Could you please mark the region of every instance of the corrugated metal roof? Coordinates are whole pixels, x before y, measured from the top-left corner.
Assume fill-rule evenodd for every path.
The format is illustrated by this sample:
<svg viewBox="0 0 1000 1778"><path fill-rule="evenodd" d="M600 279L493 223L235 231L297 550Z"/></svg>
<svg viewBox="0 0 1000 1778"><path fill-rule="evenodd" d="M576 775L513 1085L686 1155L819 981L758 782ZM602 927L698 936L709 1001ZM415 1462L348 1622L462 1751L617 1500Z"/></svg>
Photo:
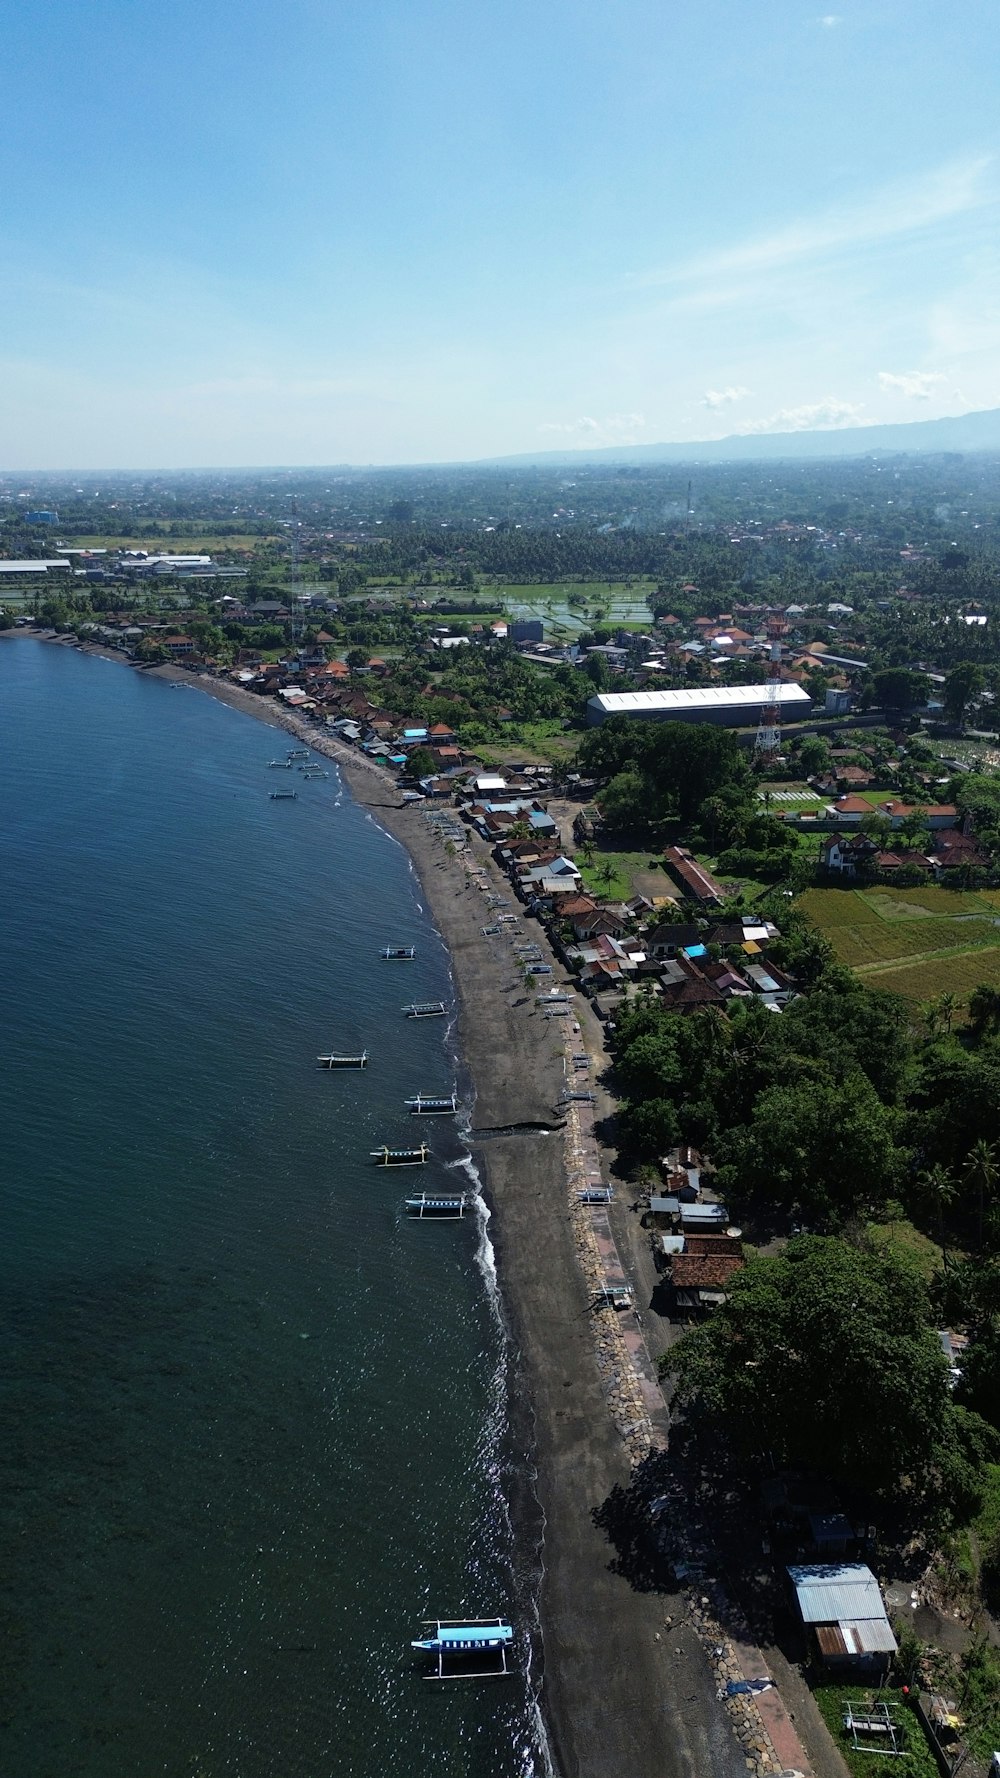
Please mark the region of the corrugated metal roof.
<svg viewBox="0 0 1000 1778"><path fill-rule="evenodd" d="M865 1564L819 1564L789 1567L788 1572L794 1586L803 1622L809 1624L828 1624L845 1620L885 1620L885 1609L876 1578Z"/></svg>
<svg viewBox="0 0 1000 1778"><path fill-rule="evenodd" d="M598 694L589 700L590 705L599 707L605 714L633 715L672 709L681 710L731 708L759 709L769 700L764 685L706 688L686 688L673 690ZM775 701L780 704L804 706L811 702L809 694L797 683L781 683L775 687Z"/></svg>

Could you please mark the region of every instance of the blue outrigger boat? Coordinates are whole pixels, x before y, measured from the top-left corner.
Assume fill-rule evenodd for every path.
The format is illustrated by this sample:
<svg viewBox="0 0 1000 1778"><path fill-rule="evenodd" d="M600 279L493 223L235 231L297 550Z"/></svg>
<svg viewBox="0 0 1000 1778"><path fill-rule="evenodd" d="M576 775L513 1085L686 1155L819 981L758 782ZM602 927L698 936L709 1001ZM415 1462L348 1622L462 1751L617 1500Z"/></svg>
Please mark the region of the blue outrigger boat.
<svg viewBox="0 0 1000 1778"><path fill-rule="evenodd" d="M485 1619L424 1620L424 1636L412 1641L411 1646L415 1651L436 1656L435 1669L423 1676L428 1679L495 1678L508 1676L511 1671L506 1656L514 1641L514 1630L506 1620L497 1617Z"/></svg>

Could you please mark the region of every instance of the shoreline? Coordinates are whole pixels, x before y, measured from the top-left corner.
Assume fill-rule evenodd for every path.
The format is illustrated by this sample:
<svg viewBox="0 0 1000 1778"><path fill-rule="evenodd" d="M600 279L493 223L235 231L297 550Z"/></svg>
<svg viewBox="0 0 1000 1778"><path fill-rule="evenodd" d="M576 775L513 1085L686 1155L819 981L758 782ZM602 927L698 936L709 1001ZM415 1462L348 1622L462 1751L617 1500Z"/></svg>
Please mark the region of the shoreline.
<svg viewBox="0 0 1000 1778"><path fill-rule="evenodd" d="M541 1646L539 1702L558 1778L733 1778L747 1769L716 1697L715 1680L681 1594L636 1591L611 1565L613 1549L592 1515L632 1474L628 1451L612 1419L567 1192L566 1155L560 1130L538 1131L562 1123L563 1047L560 1030L535 1010L507 946L482 939L483 901L459 862L451 863L425 816L427 804L400 805L394 777L310 724L235 686L163 665L138 671L201 691L273 728L282 729L335 762L351 794L407 851L435 925L449 951L458 1009L457 1046L475 1087L475 1122L468 1141L492 1212L489 1230L511 1342L509 1403L514 1443L528 1459L521 1496L509 1502L517 1533L529 1542L537 1575ZM81 650L130 666L119 652L87 645ZM477 862L494 871L486 846L469 840Z"/></svg>

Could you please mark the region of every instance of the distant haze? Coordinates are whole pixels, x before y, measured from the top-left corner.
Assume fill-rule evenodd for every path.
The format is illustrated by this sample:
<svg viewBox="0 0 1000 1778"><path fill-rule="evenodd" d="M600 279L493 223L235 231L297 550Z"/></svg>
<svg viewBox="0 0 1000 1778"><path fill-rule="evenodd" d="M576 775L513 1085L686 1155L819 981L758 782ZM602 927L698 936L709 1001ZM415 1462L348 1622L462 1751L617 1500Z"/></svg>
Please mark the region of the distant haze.
<svg viewBox="0 0 1000 1778"><path fill-rule="evenodd" d="M955 417L871 426L733 435L716 440L610 447L588 450L534 452L482 460L488 464L518 466L596 463L646 464L841 459L882 451L891 453L1000 452L1000 409L989 409Z"/></svg>

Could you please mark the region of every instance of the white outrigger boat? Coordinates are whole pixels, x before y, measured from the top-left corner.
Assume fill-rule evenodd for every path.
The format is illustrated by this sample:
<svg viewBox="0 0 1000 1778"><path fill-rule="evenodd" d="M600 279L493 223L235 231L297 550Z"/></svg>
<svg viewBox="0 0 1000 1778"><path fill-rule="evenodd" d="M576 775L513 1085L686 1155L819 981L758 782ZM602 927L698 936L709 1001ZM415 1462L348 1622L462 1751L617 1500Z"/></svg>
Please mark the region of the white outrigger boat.
<svg viewBox="0 0 1000 1778"><path fill-rule="evenodd" d="M485 1619L464 1618L424 1620L425 1635L411 1642L413 1650L435 1656L434 1670L423 1675L430 1680L496 1678L509 1676L511 1672L507 1657L514 1640L514 1630L506 1620L496 1617Z"/></svg>
<svg viewBox="0 0 1000 1778"><path fill-rule="evenodd" d="M387 1167L416 1166L425 1165L430 1152L428 1144L422 1143L418 1147L393 1149L386 1146L370 1152L370 1158L378 1165Z"/></svg>
<svg viewBox="0 0 1000 1778"><path fill-rule="evenodd" d="M380 953L382 958L388 960L414 960L416 953L414 946L386 946Z"/></svg>
<svg viewBox="0 0 1000 1778"><path fill-rule="evenodd" d="M460 1107L456 1093L449 1096L428 1096L419 1094L404 1101L412 1116L440 1116L455 1115Z"/></svg>
<svg viewBox="0 0 1000 1778"><path fill-rule="evenodd" d="M364 1068L368 1061L368 1052L365 1050L358 1054L349 1055L345 1054L327 1054L318 1056L317 1061L320 1067L328 1069L347 1068Z"/></svg>
<svg viewBox="0 0 1000 1778"><path fill-rule="evenodd" d="M446 1009L444 1002L428 1002L424 1003L414 1003L404 1006L402 1010L406 1017L411 1018L440 1017L445 1015Z"/></svg>
<svg viewBox="0 0 1000 1778"><path fill-rule="evenodd" d="M468 1205L468 1199L466 1193L446 1194L435 1194L423 1192L407 1198L404 1203L408 1214L418 1219L430 1218L441 1220L462 1218Z"/></svg>

